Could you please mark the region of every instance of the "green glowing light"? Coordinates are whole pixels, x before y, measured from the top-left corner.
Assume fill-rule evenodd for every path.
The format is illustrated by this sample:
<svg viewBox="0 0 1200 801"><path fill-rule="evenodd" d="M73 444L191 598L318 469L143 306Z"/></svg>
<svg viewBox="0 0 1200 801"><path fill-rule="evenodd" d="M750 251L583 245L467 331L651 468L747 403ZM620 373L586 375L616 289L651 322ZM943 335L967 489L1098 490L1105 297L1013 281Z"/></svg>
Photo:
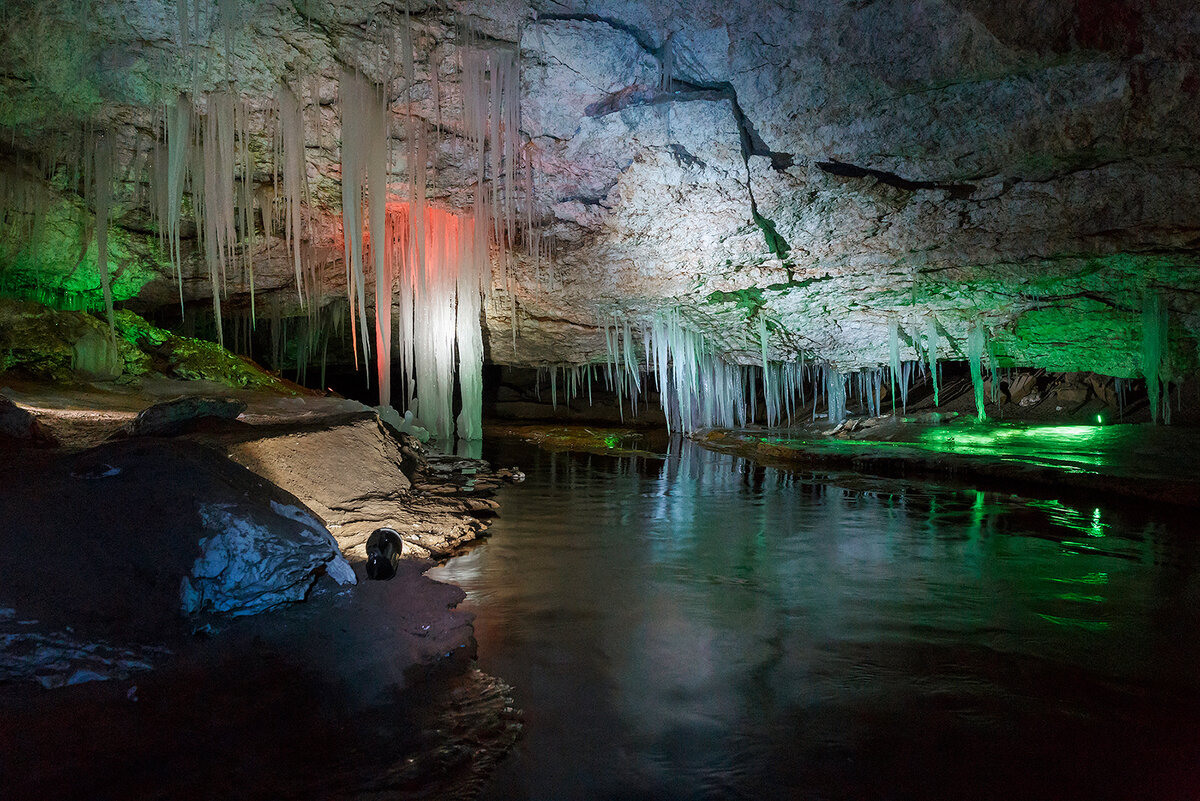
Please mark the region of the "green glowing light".
<svg viewBox="0 0 1200 801"><path fill-rule="evenodd" d="M1106 600L1104 596L1098 595L1090 595L1079 593L1073 593L1072 592L1057 594L1055 597L1062 600L1090 603L1102 603Z"/></svg>
<svg viewBox="0 0 1200 801"><path fill-rule="evenodd" d="M1068 579L1066 578L1055 578L1050 580L1060 583L1098 585L1106 585L1108 582L1108 574L1105 572L1089 573L1079 578Z"/></svg>
<svg viewBox="0 0 1200 801"><path fill-rule="evenodd" d="M1032 499L1026 502L1028 506L1044 511L1053 524L1097 538L1106 536L1104 530L1108 524L1101 522L1101 512L1099 508L1094 509L1089 519L1080 511L1059 501L1051 500L1047 501ZM1063 544L1086 548L1091 547L1078 543L1070 543L1064 542Z"/></svg>
<svg viewBox="0 0 1200 801"><path fill-rule="evenodd" d="M1105 621L1089 621L1072 618L1062 617L1039 613L1039 617L1053 624L1058 626L1079 628L1091 632L1099 632L1108 629L1109 623Z"/></svg>
<svg viewBox="0 0 1200 801"><path fill-rule="evenodd" d="M610 449L614 449L618 447L620 443L620 437L613 435L609 435L604 438L604 445Z"/></svg>
<svg viewBox="0 0 1200 801"><path fill-rule="evenodd" d="M1103 419L1102 415L1098 414L1096 417L1096 421L1098 425L1102 425L1103 423Z"/></svg>

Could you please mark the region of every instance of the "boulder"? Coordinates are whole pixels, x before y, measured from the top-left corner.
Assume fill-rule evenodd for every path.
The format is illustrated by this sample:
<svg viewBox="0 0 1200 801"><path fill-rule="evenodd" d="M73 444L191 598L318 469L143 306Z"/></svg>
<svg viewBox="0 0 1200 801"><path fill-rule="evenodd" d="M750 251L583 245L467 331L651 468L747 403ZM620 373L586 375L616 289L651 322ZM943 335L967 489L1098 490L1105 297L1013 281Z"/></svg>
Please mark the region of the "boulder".
<svg viewBox="0 0 1200 801"><path fill-rule="evenodd" d="M0 606L13 609L20 619L38 621L29 631L47 636L70 630L72 643L111 643L113 648L134 648L124 644L162 642L196 627L195 613L206 612L229 616L251 614L302 598L323 575L341 583L354 583L353 573L323 524L294 496L238 465L217 450L185 439L135 438L111 442L83 452L31 451L20 460L0 460L0 483L7 491L0 512Z"/></svg>
<svg viewBox="0 0 1200 801"><path fill-rule="evenodd" d="M256 614L281 605L302 600L322 571L342 585L356 584L354 571L339 551L336 542L321 523L302 507L270 500L269 509L260 504L232 502L197 503L197 510L202 526L209 535L199 541L200 553L180 585L181 610L186 616L209 612L233 616Z"/></svg>
<svg viewBox="0 0 1200 801"><path fill-rule="evenodd" d="M204 418L227 419L235 419L247 408L244 401L228 398L202 397L183 397L154 405L144 410L126 427L125 432L130 435L151 436L169 436L183 433L196 421Z"/></svg>
<svg viewBox="0 0 1200 801"><path fill-rule="evenodd" d="M34 415L16 404L7 397L0 395L0 442L5 438L27 443L54 444L55 440L38 421Z"/></svg>

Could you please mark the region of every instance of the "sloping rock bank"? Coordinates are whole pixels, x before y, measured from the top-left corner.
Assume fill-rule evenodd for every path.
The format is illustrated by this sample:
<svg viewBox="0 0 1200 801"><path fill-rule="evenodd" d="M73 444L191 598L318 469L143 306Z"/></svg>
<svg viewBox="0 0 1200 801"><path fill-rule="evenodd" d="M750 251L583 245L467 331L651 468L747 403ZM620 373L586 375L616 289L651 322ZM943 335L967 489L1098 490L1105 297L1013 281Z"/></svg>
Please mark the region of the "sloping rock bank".
<svg viewBox="0 0 1200 801"><path fill-rule="evenodd" d="M455 610L463 591L424 577L429 561L408 558L392 581L365 581L363 541L373 528L384 524L405 532L406 556L448 555L479 534L497 505L488 496L499 481L483 462L455 460L449 470L430 470L418 442L388 430L375 415L338 400L243 396L234 404L194 400L150 413L171 423L140 436L133 412L83 408L96 394L55 389L54 403L31 403L27 386L21 400L44 429L69 437L56 448L34 440L7 439L0 464L0 684L0 775L6 776L5 798L215 798L354 797L376 793L464 798L519 734L520 722L503 683L469 669L475 649L469 614ZM229 419L240 402L248 407L240 419ZM77 447L109 436L99 447Z"/></svg>

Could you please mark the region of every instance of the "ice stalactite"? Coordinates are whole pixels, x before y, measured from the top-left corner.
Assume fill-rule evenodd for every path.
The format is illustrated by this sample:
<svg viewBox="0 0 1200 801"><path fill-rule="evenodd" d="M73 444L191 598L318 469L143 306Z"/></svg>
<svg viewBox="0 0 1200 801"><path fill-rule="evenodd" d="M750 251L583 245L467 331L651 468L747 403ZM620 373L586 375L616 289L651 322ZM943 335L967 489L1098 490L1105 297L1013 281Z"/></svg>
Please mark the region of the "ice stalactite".
<svg viewBox="0 0 1200 801"><path fill-rule="evenodd" d="M906 361L902 364L900 378L900 393L902 405L902 413L907 413L907 401L914 371L920 363L915 361Z"/></svg>
<svg viewBox="0 0 1200 801"><path fill-rule="evenodd" d="M366 187L369 155L377 150L372 141L386 137L386 127L381 118L384 101L381 91L357 71L344 68L339 85L342 121L341 160L341 188L344 255L347 272L347 289L352 318L352 329L360 340L364 361L369 360L370 352L366 313L365 280L363 258L363 204ZM378 202L386 202L386 187L379 187L383 195Z"/></svg>
<svg viewBox="0 0 1200 801"><path fill-rule="evenodd" d="M380 91L365 118L368 201L368 228L375 279L376 349L377 377L380 405L391 405L392 305L394 286L393 263L386 252L387 232L386 234L388 151L386 101Z"/></svg>
<svg viewBox="0 0 1200 801"><path fill-rule="evenodd" d="M501 282L510 299L513 343L515 352L517 336L517 315L516 298L509 252L518 235L517 190L516 172L520 161L520 66L517 51L507 48L482 48L468 38L460 48L462 83L463 122L467 142L475 154L475 198L473 215L477 225L490 229L492 241L497 245ZM523 234L527 242L533 237L528 226ZM486 181L490 175L490 194Z"/></svg>
<svg viewBox="0 0 1200 801"><path fill-rule="evenodd" d="M219 341L224 343L221 304L233 266L241 264L243 282L249 289L253 308L254 281L250 255L253 248L254 227L253 223L252 160L249 144L249 110L230 90L209 94L202 121L188 98L182 95L164 113L166 148L164 153L161 142L156 145L153 173L155 214L178 284L181 316L184 304L181 235L184 190L190 187L194 217L211 284L214 319ZM239 230L246 244L238 260Z"/></svg>
<svg viewBox="0 0 1200 801"><path fill-rule="evenodd" d="M208 95L208 107L204 122L203 156L204 202L202 233L205 256L212 288L213 310L219 344L224 344L221 305L221 296L225 292L229 269L234 259L237 240L235 217L235 161L236 100L231 92L219 92Z"/></svg>
<svg viewBox="0 0 1200 801"><path fill-rule="evenodd" d="M868 414L873 417L879 416L881 412L881 397L883 374L883 368L866 368L853 373L853 385L862 407L866 409Z"/></svg>
<svg viewBox="0 0 1200 801"><path fill-rule="evenodd" d="M762 380L764 400L766 404L768 425L774 425L779 418L779 397L777 392L772 392L770 364L768 357L768 334L766 317L761 312L758 316L756 325L761 358Z"/></svg>
<svg viewBox="0 0 1200 801"><path fill-rule="evenodd" d="M986 334L983 326L975 322L970 328L968 334L968 358L978 420L982 421L986 419L982 370L982 363L986 342Z"/></svg>
<svg viewBox="0 0 1200 801"><path fill-rule="evenodd" d="M253 270L253 254L255 246L254 199L253 163L251 159L249 144L249 109L245 103L239 101L235 106L235 121L237 134L238 150L237 156L241 169L242 180L236 183L237 191L238 230L241 240L242 287L248 290L251 313L250 320L252 328L255 317L255 284Z"/></svg>
<svg viewBox="0 0 1200 801"><path fill-rule="evenodd" d="M847 419L849 397L855 396L863 409L873 417L881 414L886 367L869 368L846 374L835 366L806 363L802 356L795 361L773 362L762 352L765 324L758 324L759 365L737 364L726 359L706 337L688 328L677 311L657 314L637 331L646 360L640 365L635 355L635 327L615 316L605 328L607 358L603 373L622 410L627 401L633 410L652 380L670 430L690 433L700 428L742 426L754 422L758 414L758 391L761 387L766 426L775 427L792 422L798 407L812 401L815 421L819 400L824 400L828 421L837 424ZM915 362L903 362L896 380L905 396ZM811 398L806 394L805 384L813 384Z"/></svg>
<svg viewBox="0 0 1200 801"><path fill-rule="evenodd" d="M895 416L896 406L896 397L901 376L901 365L899 343L899 320L893 317L889 319L889 356L890 378L890 390L892 413Z"/></svg>
<svg viewBox="0 0 1200 801"><path fill-rule="evenodd" d="M399 326L400 374L404 386L415 388L415 398L406 398L407 406L442 443L450 442L455 430L455 419L452 415L456 374L461 407L456 426L460 437L471 440L482 437L482 371L483 349L480 319L483 287L491 281L487 252L477 249L476 223L473 218L430 207L423 209L419 237L414 235L411 206L396 202L387 209L385 239L390 267L398 282L400 314Z"/></svg>
<svg viewBox="0 0 1200 801"><path fill-rule="evenodd" d="M278 113L276 149L281 164L277 165L276 174L281 177L283 196L283 214L285 242L293 262L298 300L303 306L306 298L301 253L302 223L302 206L307 196L307 171L305 159L305 131L301 104L295 93L285 85L280 85L277 95Z"/></svg>
<svg viewBox="0 0 1200 801"><path fill-rule="evenodd" d="M1147 292L1143 300L1142 321L1142 371L1145 378L1152 420L1157 423L1161 415L1164 423L1170 423L1170 405L1167 390L1168 318L1168 309L1161 295L1155 292Z"/></svg>
<svg viewBox="0 0 1200 801"><path fill-rule="evenodd" d="M846 377L833 367L824 367L828 419L829 423L841 423L847 418L847 404Z"/></svg>
<svg viewBox="0 0 1200 801"><path fill-rule="evenodd" d="M935 407L939 405L938 356L939 342L938 324L936 318L930 316L927 327L927 355L930 375L933 383L934 403Z"/></svg>
<svg viewBox="0 0 1200 801"><path fill-rule="evenodd" d="M398 363L403 401L443 443L453 436L456 423L459 436L469 440L482 436L482 297L491 286L489 228L503 258L515 235L514 183L519 154L519 86L515 52L466 48L462 51L464 126L477 161L474 215L460 215L426 205L429 153L424 121L410 113L406 121L408 202L386 205L389 118L383 93L355 71L344 70L340 84L342 120L342 217L352 324L363 330L363 354L370 353L366 339L365 254L369 254L375 278L376 339L375 356L381 405L391 404L393 298L399 309ZM403 44L405 75L411 83L414 71L410 46ZM456 380L462 407L456 422L452 412ZM486 189L489 165L492 187ZM364 221L370 231L364 241Z"/></svg>
<svg viewBox="0 0 1200 801"><path fill-rule="evenodd" d="M100 278L105 310L111 333L115 332L115 323L111 279L108 263L108 229L113 190L112 173L114 154L113 140L111 135L101 133L93 135L94 141L91 154L93 160L92 173L94 188L94 204L96 219L97 268Z"/></svg>
<svg viewBox="0 0 1200 801"><path fill-rule="evenodd" d="M482 438L483 383L482 378L483 352L482 329L482 303L484 291L490 284L490 266L486 246L481 248L473 220L466 220L461 224L464 229L460 244L466 251L458 260L459 266L457 280L457 321L458 371L462 405L457 421L458 437L467 440L477 440Z"/></svg>
<svg viewBox="0 0 1200 801"><path fill-rule="evenodd" d="M191 102L181 94L166 115L166 127L167 147L165 167L159 166L159 174L165 172L166 181L165 188L160 185L159 221L160 227L165 223L166 237L172 265L177 279L181 314L184 304L182 271L181 228L183 198L192 141L192 125L194 114ZM181 19L186 35L186 13L181 13ZM165 189L165 195L160 194Z"/></svg>

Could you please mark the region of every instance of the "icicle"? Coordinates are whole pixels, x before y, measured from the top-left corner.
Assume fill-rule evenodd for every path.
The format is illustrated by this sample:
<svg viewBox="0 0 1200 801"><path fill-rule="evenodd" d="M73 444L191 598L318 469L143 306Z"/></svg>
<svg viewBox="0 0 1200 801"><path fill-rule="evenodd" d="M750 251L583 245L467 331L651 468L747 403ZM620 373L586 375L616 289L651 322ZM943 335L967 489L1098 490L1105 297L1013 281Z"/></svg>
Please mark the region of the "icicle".
<svg viewBox="0 0 1200 801"><path fill-rule="evenodd" d="M484 288L491 283L487 249L479 247L475 228L479 223L475 220L466 220L463 224L464 230L459 235L459 242L465 253L459 261L457 292L457 342L459 357L459 380L462 405L457 422L458 436L466 440L478 440L482 438L482 413L483 397L482 374L483 353L481 313Z"/></svg>
<svg viewBox="0 0 1200 801"><path fill-rule="evenodd" d="M255 317L255 285L253 273L253 253L255 245L255 228L253 218L254 201L253 184L254 165L249 152L249 110L244 103L239 102L236 107L237 127L242 178L238 201L238 207L241 213L241 236L243 240L242 255L243 277L247 281L250 305L249 326L253 329Z"/></svg>
<svg viewBox="0 0 1200 801"><path fill-rule="evenodd" d="M177 278L181 316L184 308L181 245L180 235L183 193L192 140L192 124L193 112L191 102L181 94L167 116L167 142L165 216L170 257ZM181 12L181 21L186 39L186 1ZM197 176L194 181L201 180Z"/></svg>
<svg viewBox="0 0 1200 801"><path fill-rule="evenodd" d="M843 422L847 417L846 404L846 380L844 375L831 367L827 366L824 368L827 402L828 422L837 424Z"/></svg>
<svg viewBox="0 0 1200 801"><path fill-rule="evenodd" d="M1168 312L1162 298L1158 293L1148 292L1143 299L1142 324L1142 371L1145 378L1152 419L1156 424L1162 411L1164 418L1169 418L1169 395L1165 403L1162 402L1164 379L1167 365L1168 343Z"/></svg>
<svg viewBox="0 0 1200 801"><path fill-rule="evenodd" d="M978 323L973 323L968 334L968 354L970 373L973 387L978 420L982 421L986 419L984 399L984 392L982 376L982 358L984 353L986 337L983 327Z"/></svg>
<svg viewBox="0 0 1200 801"><path fill-rule="evenodd" d="M305 136L303 114L299 100L288 86L281 84L277 96L279 108L279 133L277 146L282 156L282 182L284 198L283 212L285 241L293 261L298 301L303 305L306 297L301 256L302 216L302 199L307 193L307 171L305 157Z"/></svg>
<svg viewBox="0 0 1200 801"><path fill-rule="evenodd" d="M927 356L934 389L934 403L935 407L939 405L938 361L939 337L936 318L930 317L928 321L927 334Z"/></svg>
<svg viewBox="0 0 1200 801"><path fill-rule="evenodd" d="M366 168L369 192L368 209L368 224L375 277L376 341L377 381L380 405L391 406L391 363L393 275L391 269L391 260L387 258L386 214L387 194L387 126L383 93L373 93L376 102L363 121L367 163Z"/></svg>
<svg viewBox="0 0 1200 801"><path fill-rule="evenodd" d="M770 377L768 355L768 333L765 316L760 313L757 320L757 330L760 349L762 376L763 394L767 412L767 426L775 426L778 421L778 411L776 397L772 392Z"/></svg>
<svg viewBox="0 0 1200 801"><path fill-rule="evenodd" d="M105 309L111 335L115 335L115 322L111 281L108 264L108 250L107 237L112 196L112 167L114 152L112 136L101 133L95 137L93 153L94 206L96 217L97 268L100 278Z"/></svg>
<svg viewBox="0 0 1200 801"><path fill-rule="evenodd" d="M371 86L362 75L353 70L343 69L339 86L342 117L341 165L342 169L342 216L344 240L344 255L348 272L348 294L352 309L352 335L355 324L352 308L357 307L357 324L364 360L370 357L365 306L365 282L363 262L363 232L362 205L372 130L371 119L379 117L375 111L382 103L377 89Z"/></svg>
<svg viewBox="0 0 1200 801"><path fill-rule="evenodd" d="M896 410L896 396L900 379L900 374L899 321L895 318L889 318L889 358L891 403L893 417Z"/></svg>

